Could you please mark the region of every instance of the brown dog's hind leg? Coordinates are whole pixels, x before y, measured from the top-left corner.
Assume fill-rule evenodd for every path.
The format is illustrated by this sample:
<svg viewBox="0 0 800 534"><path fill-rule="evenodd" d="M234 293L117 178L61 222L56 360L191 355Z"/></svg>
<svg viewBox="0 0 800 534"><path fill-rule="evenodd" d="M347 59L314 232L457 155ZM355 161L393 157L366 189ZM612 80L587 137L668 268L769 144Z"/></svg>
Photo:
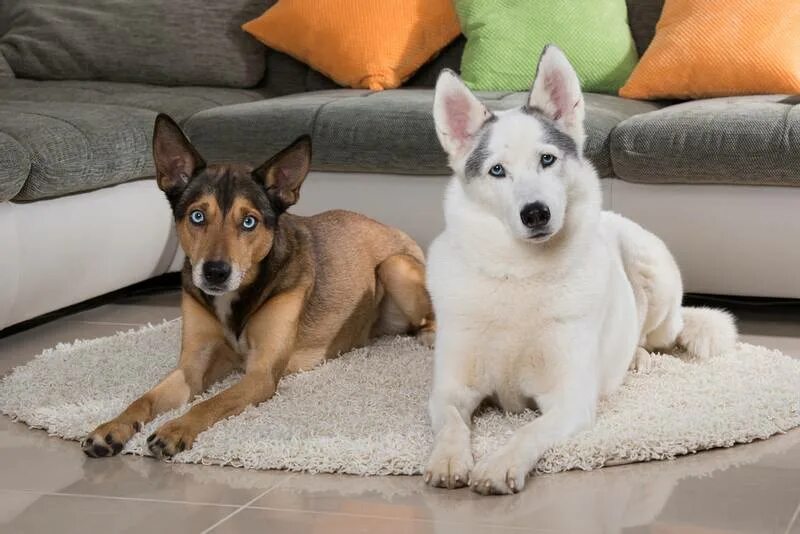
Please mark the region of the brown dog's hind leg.
<svg viewBox="0 0 800 534"><path fill-rule="evenodd" d="M382 317L378 320L382 327L376 334L415 333L420 341L428 346L432 346L435 332L435 320L431 300L425 286L425 266L411 255L399 254L390 257L383 261L377 268L377 276L386 293L385 299L391 299L391 303L386 303L382 307ZM392 307L398 309L408 322L405 331L393 331L389 322L385 316L391 314Z"/></svg>
<svg viewBox="0 0 800 534"><path fill-rule="evenodd" d="M126 408L120 415L96 428L82 441L82 449L90 457L104 457L118 454L126 442L148 422L161 413L180 406L232 371L236 364L237 357L224 340L222 332L215 318L188 295L184 295L182 306L184 321L181 355L178 367L167 375L162 381Z"/></svg>

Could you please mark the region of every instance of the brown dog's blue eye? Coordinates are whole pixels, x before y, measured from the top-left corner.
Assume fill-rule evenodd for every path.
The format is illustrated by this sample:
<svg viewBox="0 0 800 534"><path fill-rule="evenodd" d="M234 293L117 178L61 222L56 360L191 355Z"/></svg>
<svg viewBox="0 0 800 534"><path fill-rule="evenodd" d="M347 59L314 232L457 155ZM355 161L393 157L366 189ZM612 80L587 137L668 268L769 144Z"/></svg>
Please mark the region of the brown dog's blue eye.
<svg viewBox="0 0 800 534"><path fill-rule="evenodd" d="M196 225L200 225L204 224L205 220L204 213L200 210L195 210L190 213L190 219L192 223Z"/></svg>
<svg viewBox="0 0 800 534"><path fill-rule="evenodd" d="M497 164L490 168L489 173L492 176L497 178L501 178L506 176L505 170L503 166L499 164Z"/></svg>
<svg viewBox="0 0 800 534"><path fill-rule="evenodd" d="M545 153L546 154L542 154L540 160L543 168L549 167L550 166L554 164L557 158L554 155Z"/></svg>
<svg viewBox="0 0 800 534"><path fill-rule="evenodd" d="M242 225L243 229L247 230L251 230L255 228L257 224L257 220L252 216L247 216L242 220Z"/></svg>

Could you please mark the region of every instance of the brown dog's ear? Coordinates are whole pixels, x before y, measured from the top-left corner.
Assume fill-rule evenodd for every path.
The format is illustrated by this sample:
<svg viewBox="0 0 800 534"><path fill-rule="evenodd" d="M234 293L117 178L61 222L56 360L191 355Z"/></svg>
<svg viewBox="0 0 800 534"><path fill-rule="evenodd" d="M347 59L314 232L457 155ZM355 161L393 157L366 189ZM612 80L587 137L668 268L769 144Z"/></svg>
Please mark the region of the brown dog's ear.
<svg viewBox="0 0 800 534"><path fill-rule="evenodd" d="M307 134L300 137L287 147L252 172L254 177L266 187L268 196L276 209L282 212L297 202L299 198L299 190L310 169L311 157L311 139Z"/></svg>
<svg viewBox="0 0 800 534"><path fill-rule="evenodd" d="M205 162L197 151L191 144L175 121L164 113L158 115L155 122L153 138L153 152L158 186L171 199L180 194L194 175L205 166Z"/></svg>

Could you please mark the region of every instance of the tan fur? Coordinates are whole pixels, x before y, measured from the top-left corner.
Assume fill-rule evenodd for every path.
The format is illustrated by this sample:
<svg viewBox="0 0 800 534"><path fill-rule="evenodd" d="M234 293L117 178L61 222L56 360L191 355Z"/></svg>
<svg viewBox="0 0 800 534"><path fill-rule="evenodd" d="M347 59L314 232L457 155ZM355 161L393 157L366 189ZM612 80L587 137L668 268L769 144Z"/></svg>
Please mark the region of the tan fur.
<svg viewBox="0 0 800 534"><path fill-rule="evenodd" d="M173 207L179 239L189 261L184 265L182 306L183 320L182 347L177 369L113 420L98 427L84 440L83 449L91 457L115 455L141 426L159 414L184 404L239 366L244 368L244 377L232 387L192 407L187 413L157 429L148 439L148 447L157 456L172 456L192 445L197 435L218 421L272 397L283 374L313 367L326 359L368 342L371 337L382 334L417 333L428 343L435 326L430 298L425 288L424 254L406 234L355 213L334 210L311 217L299 217L284 212L296 202L311 161L310 138L302 137L255 169L244 165L207 165L172 119L159 114L154 130L154 154L157 181ZM201 272L206 261L229 266L236 283L221 291L214 286L200 289L209 275ZM242 225L247 216L257 219L256 227ZM193 210L201 211L203 220L190 221Z"/></svg>
<svg viewBox="0 0 800 534"><path fill-rule="evenodd" d="M252 274L251 267L262 259L270 249L274 238L273 233L262 221L257 209L245 199L236 197L232 208L224 218L216 198L212 195L205 195L190 205L187 210L203 209L207 222L202 228L192 224L185 218L177 224L178 233L182 248L193 263L203 260L213 260L226 257L241 270ZM239 232L238 228L242 220L248 215L255 217L258 222L255 230L251 232ZM244 278L243 283L250 283L252 279Z"/></svg>
<svg viewBox="0 0 800 534"><path fill-rule="evenodd" d="M178 368L115 419L97 428L87 439L89 446L105 442L109 445L123 443L133 435L135 422L143 424L165 411L183 404L238 366L243 365L246 373L241 381L227 390L195 406L183 416L165 424L151 437L151 449L165 456L171 456L192 445L197 435L221 419L239 413L248 406L265 401L273 395L282 374L313 367L326 359L367 343L372 336L387 333L375 328L389 302L405 316L403 327L391 333L418 332L422 337L431 333L435 324L429 297L424 287L424 257L418 246L406 235L360 215L343 211L332 211L308 218L284 214L280 222L293 245L289 260L266 291L275 292L252 312L244 330L248 352L237 355L225 339L222 325L212 311L190 292L184 292L182 306L184 324L182 348ZM191 227L179 225L182 242L189 253L204 257L225 250L223 257L240 258L254 257L252 250L267 241L272 246L272 235L241 244L222 226L195 236ZM216 217L212 199L204 199L207 216Z"/></svg>

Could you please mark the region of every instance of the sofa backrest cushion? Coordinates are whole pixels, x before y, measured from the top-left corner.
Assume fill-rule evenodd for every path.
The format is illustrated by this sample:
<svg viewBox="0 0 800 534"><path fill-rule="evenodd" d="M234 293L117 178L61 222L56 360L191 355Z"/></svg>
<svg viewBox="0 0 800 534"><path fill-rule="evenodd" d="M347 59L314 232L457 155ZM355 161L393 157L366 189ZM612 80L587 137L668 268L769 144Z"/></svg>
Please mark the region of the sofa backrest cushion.
<svg viewBox="0 0 800 534"><path fill-rule="evenodd" d="M268 94L277 96L302 92L332 89L341 87L335 82L288 55L268 48L266 75L262 86ZM407 87L433 87L442 68L449 68L458 72L465 41L464 36L459 36L455 41L447 46L429 62L421 67L403 86Z"/></svg>
<svg viewBox="0 0 800 534"><path fill-rule="evenodd" d="M263 84L270 94L281 95L310 91L330 89L339 87L336 83L302 63L287 55L273 50L268 50L266 75ZM639 55L643 54L655 34L655 27L662 11L664 0L626 0L628 9L628 20ZM404 86L431 87L435 85L436 79L441 69L446 67L459 72L461 59L466 38L462 36L441 51L434 59L424 66L404 84ZM265 7L272 4L275 0L269 0Z"/></svg>
<svg viewBox="0 0 800 534"><path fill-rule="evenodd" d="M47 80L99 80L167 85L195 85L241 87L253 87L263 78L265 64L264 46L240 29L240 25L264 11L264 0L226 0L222 2L203 0L140 0L132 1L106 0L1 0L0 18L8 29L0 39L0 50L18 77Z"/></svg>
<svg viewBox="0 0 800 534"><path fill-rule="evenodd" d="M626 0L628 8L628 21L640 58L653 39L655 32L655 28L662 11L664 0Z"/></svg>
<svg viewBox="0 0 800 534"><path fill-rule="evenodd" d="M460 34L460 24L451 0L288 0L281 0L267 10L259 17L244 24L242 28L270 48L284 51L346 87L377 90L398 88L423 65L450 43Z"/></svg>

